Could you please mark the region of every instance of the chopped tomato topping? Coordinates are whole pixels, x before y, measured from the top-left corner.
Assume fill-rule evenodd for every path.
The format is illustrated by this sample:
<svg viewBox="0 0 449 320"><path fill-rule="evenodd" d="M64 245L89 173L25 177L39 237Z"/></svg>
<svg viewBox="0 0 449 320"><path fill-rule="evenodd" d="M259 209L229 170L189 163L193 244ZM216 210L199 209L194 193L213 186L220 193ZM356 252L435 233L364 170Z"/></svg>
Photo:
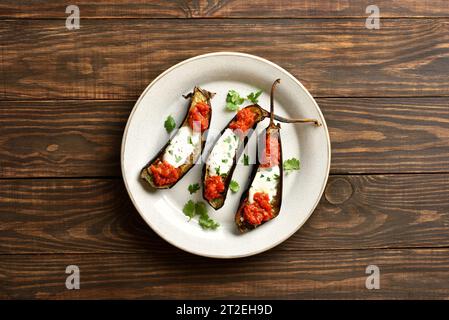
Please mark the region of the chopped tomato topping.
<svg viewBox="0 0 449 320"><path fill-rule="evenodd" d="M189 124L192 129L195 129L194 125L195 126L200 126L202 132L208 128L209 124L209 119L210 107L207 103L203 102L198 102L190 111L188 120Z"/></svg>
<svg viewBox="0 0 449 320"><path fill-rule="evenodd" d="M170 164L164 161L160 161L150 166L150 169L153 176L153 181L155 185L160 186L168 185L177 181L179 178L181 172L180 168L176 168Z"/></svg>
<svg viewBox="0 0 449 320"><path fill-rule="evenodd" d="M223 195L221 193L223 192L225 188L224 183L221 176L211 176L206 179L205 184L205 198L210 201L217 198L219 198Z"/></svg>
<svg viewBox="0 0 449 320"><path fill-rule="evenodd" d="M251 203L247 202L243 209L244 213L243 216L246 221L253 225L260 225L263 221L267 221L273 218L273 212L272 207L270 203L268 194L263 192L256 192L253 198L255 202Z"/></svg>
<svg viewBox="0 0 449 320"><path fill-rule="evenodd" d="M276 166L279 164L280 154L280 150L278 138L277 134L267 134L266 137L266 144L264 153L261 160L261 167L267 168L270 167Z"/></svg>
<svg viewBox="0 0 449 320"><path fill-rule="evenodd" d="M236 119L230 123L229 127L234 130L239 130L243 133L246 133L247 130L253 126L256 120L256 113L254 112L249 108L244 108L237 112Z"/></svg>

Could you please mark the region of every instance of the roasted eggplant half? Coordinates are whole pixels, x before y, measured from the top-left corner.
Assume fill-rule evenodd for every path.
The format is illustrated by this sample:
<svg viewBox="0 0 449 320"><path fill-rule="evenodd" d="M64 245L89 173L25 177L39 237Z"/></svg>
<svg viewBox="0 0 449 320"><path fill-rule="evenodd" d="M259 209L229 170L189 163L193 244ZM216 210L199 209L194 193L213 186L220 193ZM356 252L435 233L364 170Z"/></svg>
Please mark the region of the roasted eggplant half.
<svg viewBox="0 0 449 320"><path fill-rule="evenodd" d="M280 133L280 125L274 123L274 107L273 96L275 87L280 81L278 78L273 84L271 92L270 121L269 125L265 131L264 140L258 142L258 155L256 164L253 169L250 179L250 183L248 188L242 195L238 209L235 216L235 222L238 228L242 233L256 228L264 223L273 219L279 214L281 207L282 200L283 172L282 147ZM264 147L260 148L261 144Z"/></svg>
<svg viewBox="0 0 449 320"><path fill-rule="evenodd" d="M222 131L219 137L212 148L207 159L203 165L202 175L203 191L203 198L216 210L223 206L235 167L238 160L247 143L249 137L252 133L259 122L266 118L270 114L258 105L250 105L240 110Z"/></svg>
<svg viewBox="0 0 449 320"><path fill-rule="evenodd" d="M270 220L275 218L279 213L282 201L283 171L282 148L280 134L280 125L270 124L265 133L265 140L260 144L265 144L264 148L258 149L259 155L257 162L252 171L249 188L243 193L238 210L235 216L235 222L238 228L242 233L253 229ZM263 159L260 162L259 158Z"/></svg>
<svg viewBox="0 0 449 320"><path fill-rule="evenodd" d="M193 166L202 153L206 140L206 131L211 123L212 113L211 100L214 94L198 87L194 87L194 91L183 97L190 98L190 105L187 113L183 121L175 134L168 142L145 167L141 170L141 178L148 183L154 188L159 189L165 189L173 187Z"/></svg>
<svg viewBox="0 0 449 320"><path fill-rule="evenodd" d="M241 109L222 131L219 137L211 149L207 159L203 165L202 175L203 191L203 197L216 211L224 205L229 187L237 162L241 155L252 133L255 129L258 123L268 117L272 117L280 122L291 123L312 123L319 127L321 125L317 119L290 119L275 115L262 108L261 106L254 104Z"/></svg>

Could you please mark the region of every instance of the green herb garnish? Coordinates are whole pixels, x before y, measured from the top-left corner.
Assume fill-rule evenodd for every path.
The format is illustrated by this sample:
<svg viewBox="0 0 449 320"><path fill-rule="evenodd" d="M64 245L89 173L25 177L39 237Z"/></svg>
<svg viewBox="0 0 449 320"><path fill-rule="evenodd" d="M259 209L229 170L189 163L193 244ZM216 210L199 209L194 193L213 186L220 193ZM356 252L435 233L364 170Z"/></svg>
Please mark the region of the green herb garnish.
<svg viewBox="0 0 449 320"><path fill-rule="evenodd" d="M207 213L203 215L200 215L199 221L199 225L204 229L209 229L214 230L218 228L219 226L219 224L210 218L208 214Z"/></svg>
<svg viewBox="0 0 449 320"><path fill-rule="evenodd" d="M239 191L240 187L238 183L239 182L237 182L233 180L231 180L230 185L231 186L229 186L232 192L235 193Z"/></svg>
<svg viewBox="0 0 449 320"><path fill-rule="evenodd" d="M249 155L245 154L243 156L243 164L246 166L250 165L249 164Z"/></svg>
<svg viewBox="0 0 449 320"><path fill-rule="evenodd" d="M187 140L189 144L193 145L192 139L191 136L188 136Z"/></svg>
<svg viewBox="0 0 449 320"><path fill-rule="evenodd" d="M170 133L171 133L176 126L176 124L174 119L170 114L166 119L164 123L164 126L167 132Z"/></svg>
<svg viewBox="0 0 449 320"><path fill-rule="evenodd" d="M210 229L215 230L219 225L218 223L213 220L209 217L207 208L204 202L200 202L202 201L196 203L191 200L189 200L185 205L183 209L184 214L190 218L189 220L196 216L199 216L198 224L204 229Z"/></svg>
<svg viewBox="0 0 449 320"><path fill-rule="evenodd" d="M244 102L245 99L241 97L240 97L239 93L234 90L229 90L226 99L226 109L229 111L236 111L238 110L240 105Z"/></svg>
<svg viewBox="0 0 449 320"><path fill-rule="evenodd" d="M288 173L292 171L296 171L300 169L300 162L299 160L295 158L290 158L292 159L285 160L283 163L283 169Z"/></svg>
<svg viewBox="0 0 449 320"><path fill-rule="evenodd" d="M216 167L215 170L216 174L219 175L220 175L220 167Z"/></svg>
<svg viewBox="0 0 449 320"><path fill-rule="evenodd" d="M197 183L193 184L191 184L188 186L188 190L190 194L196 193L200 188L199 184Z"/></svg>
<svg viewBox="0 0 449 320"><path fill-rule="evenodd" d="M222 163L227 163L228 161L228 159L222 159Z"/></svg>
<svg viewBox="0 0 449 320"><path fill-rule="evenodd" d="M183 209L183 213L191 219L195 216L195 203L191 200L190 200L184 205Z"/></svg>
<svg viewBox="0 0 449 320"><path fill-rule="evenodd" d="M206 206L205 203L200 201L201 202L197 202L195 205L196 214L199 215L207 215L207 213L208 211Z"/></svg>
<svg viewBox="0 0 449 320"><path fill-rule="evenodd" d="M273 178L276 180L278 180L280 176L278 174L274 174Z"/></svg>
<svg viewBox="0 0 449 320"><path fill-rule="evenodd" d="M262 93L264 91L260 90L259 91L250 93L247 97L247 101L248 100L255 104L258 103L258 98Z"/></svg>
<svg viewBox="0 0 449 320"><path fill-rule="evenodd" d="M180 156L175 155L175 159L176 163L180 162L182 159L182 157Z"/></svg>

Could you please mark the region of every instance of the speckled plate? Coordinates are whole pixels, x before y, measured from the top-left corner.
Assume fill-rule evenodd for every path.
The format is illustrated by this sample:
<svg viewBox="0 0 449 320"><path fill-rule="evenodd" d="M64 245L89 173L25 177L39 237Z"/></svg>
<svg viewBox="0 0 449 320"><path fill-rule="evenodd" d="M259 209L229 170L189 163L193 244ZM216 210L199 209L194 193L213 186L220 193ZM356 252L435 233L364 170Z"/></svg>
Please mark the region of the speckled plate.
<svg viewBox="0 0 449 320"><path fill-rule="evenodd" d="M325 188L330 166L330 139L324 118L315 100L299 81L288 72L274 63L256 56L231 52L217 52L194 57L179 63L162 73L146 88L136 103L127 122L122 142L121 159L122 173L127 190L133 203L147 224L159 235L174 246L197 255L219 258L234 258L252 255L265 251L283 242L298 230L310 216L317 205ZM191 196L187 189L189 184L201 182L201 164L196 165L171 189L154 191L143 184L139 177L140 170L160 149L168 141L169 136L164 128L164 121L170 113L179 125L187 110L189 104L181 95L190 92L197 85L216 94L212 101L213 112L210 130L218 133L236 113L225 110L225 100L228 90L233 89L244 95L259 89L265 90L259 99L260 105L269 110L269 92L272 82L277 78L282 79L275 96L276 113L282 116L316 118L322 122L323 126L282 124L283 159L294 157L301 159L301 170L286 175L284 179L283 206L277 218L246 234L239 234L234 223L234 217L242 191L247 187L251 166L238 165L234 173L234 179L242 186L237 194L229 193L225 204L218 212L209 207L209 215L221 225L216 231L203 230L196 221L188 219L182 212L183 205L190 199L197 201L202 200L202 190ZM261 131L269 124L267 119L258 125L256 133ZM255 133L251 139L256 139Z"/></svg>

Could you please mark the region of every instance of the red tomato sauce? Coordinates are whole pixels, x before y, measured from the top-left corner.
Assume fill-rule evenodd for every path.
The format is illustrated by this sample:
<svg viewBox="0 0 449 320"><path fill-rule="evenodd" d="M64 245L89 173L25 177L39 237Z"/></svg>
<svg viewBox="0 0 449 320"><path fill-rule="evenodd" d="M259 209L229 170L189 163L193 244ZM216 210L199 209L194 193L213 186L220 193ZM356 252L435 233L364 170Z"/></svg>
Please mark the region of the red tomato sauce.
<svg viewBox="0 0 449 320"><path fill-rule="evenodd" d="M195 129L194 126L195 123L200 124L201 130L202 131L206 130L208 128L209 124L209 119L210 107L207 103L203 102L198 102L190 111L188 120L189 124L192 129Z"/></svg>
<svg viewBox="0 0 449 320"><path fill-rule="evenodd" d="M164 161L160 161L155 164L151 165L150 168L153 178L154 184L158 186L163 186L168 185L175 182L179 179L181 172L180 168L176 168Z"/></svg>
<svg viewBox="0 0 449 320"><path fill-rule="evenodd" d="M211 176L206 179L205 184L205 192L204 194L206 199L210 201L214 199L219 198L222 196L222 192L223 192L225 188L224 183L221 176Z"/></svg>
<svg viewBox="0 0 449 320"><path fill-rule="evenodd" d="M243 214L244 220L248 222L253 225L260 225L263 221L267 221L273 218L273 212L272 207L270 203L268 194L263 192L259 192L254 194L254 202L252 203L247 202L243 209L244 213Z"/></svg>
<svg viewBox="0 0 449 320"><path fill-rule="evenodd" d="M231 129L235 130L239 129L242 133L246 133L247 130L253 126L256 120L256 113L255 113L249 108L244 108L239 111L236 116L236 120L232 121L229 126Z"/></svg>
<svg viewBox="0 0 449 320"><path fill-rule="evenodd" d="M261 162L261 167L267 168L271 167L276 166L279 164L280 156L280 148L278 139L277 134L272 135L268 134L266 136L266 142L265 151L262 157Z"/></svg>

